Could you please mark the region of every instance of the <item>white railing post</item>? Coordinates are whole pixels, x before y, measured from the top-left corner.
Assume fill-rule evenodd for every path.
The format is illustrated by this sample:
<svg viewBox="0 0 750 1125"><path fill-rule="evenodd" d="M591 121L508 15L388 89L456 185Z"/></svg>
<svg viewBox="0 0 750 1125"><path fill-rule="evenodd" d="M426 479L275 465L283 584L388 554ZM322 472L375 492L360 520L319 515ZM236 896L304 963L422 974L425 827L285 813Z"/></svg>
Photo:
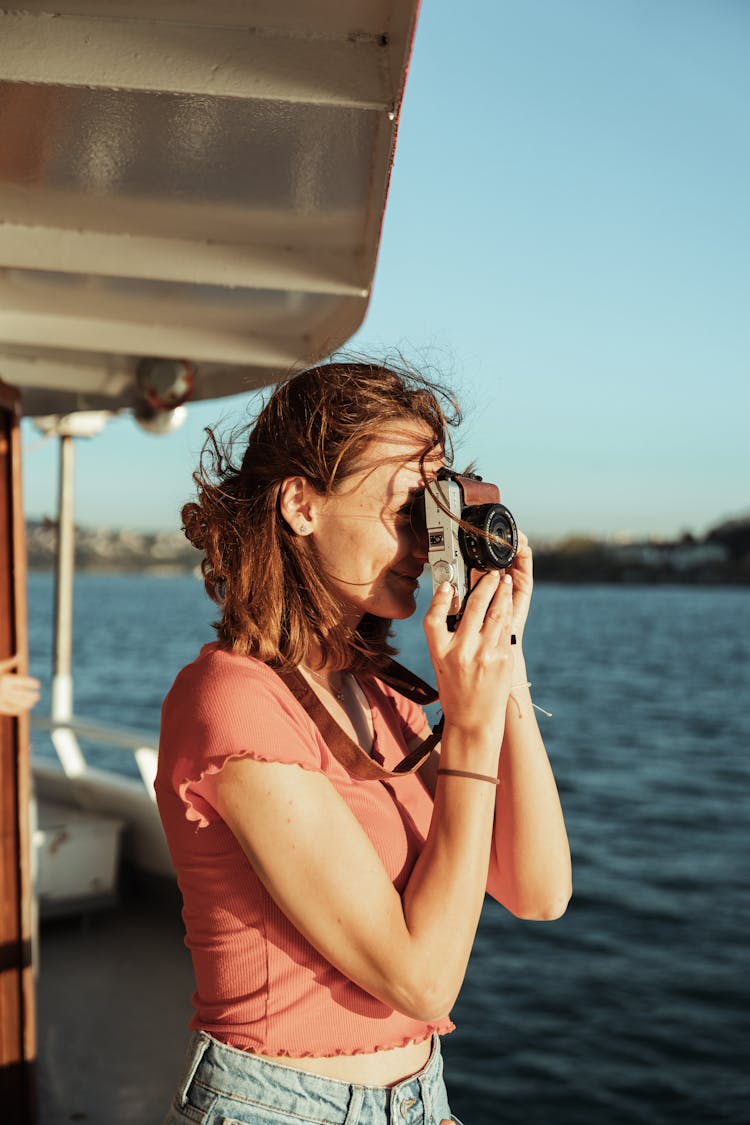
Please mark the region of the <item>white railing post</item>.
<svg viewBox="0 0 750 1125"><path fill-rule="evenodd" d="M155 794L154 785L156 779L158 759L156 750L150 746L140 746L134 750L134 754L145 789L150 798L155 802L156 798Z"/></svg>
<svg viewBox="0 0 750 1125"><path fill-rule="evenodd" d="M51 716L55 724L63 724L72 719L73 708L72 652L73 636L73 591L75 539L74 528L74 457L73 436L67 432L59 435L58 530L55 589L54 643L51 706ZM75 734L69 727L61 725L52 729L51 738L64 771L69 776L77 776L85 771L86 762Z"/></svg>

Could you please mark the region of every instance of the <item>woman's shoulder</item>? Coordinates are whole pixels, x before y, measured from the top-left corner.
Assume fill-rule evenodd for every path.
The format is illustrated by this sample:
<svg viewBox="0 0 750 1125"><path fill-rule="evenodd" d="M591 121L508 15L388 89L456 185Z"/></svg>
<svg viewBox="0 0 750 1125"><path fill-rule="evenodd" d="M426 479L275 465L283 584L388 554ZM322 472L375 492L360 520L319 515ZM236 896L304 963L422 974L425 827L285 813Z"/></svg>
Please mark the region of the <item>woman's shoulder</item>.
<svg viewBox="0 0 750 1125"><path fill-rule="evenodd" d="M156 790L164 809L163 816L180 809L179 820L184 816L203 827L216 818L201 788L203 781L222 770L229 760L247 758L269 763L292 765L318 772L326 768L329 757L325 744L310 718L272 668L253 657L232 653L215 644L205 646L196 658L179 673L163 705ZM175 796L180 799L176 805L169 804Z"/></svg>
<svg viewBox="0 0 750 1125"><path fill-rule="evenodd" d="M179 672L164 702L162 710L162 730L177 724L182 730L187 720L199 728L219 722L227 729L238 727L247 732L248 725L263 721L264 728L276 721L295 726L309 734L312 725L307 714L272 668L254 657L230 651L214 643L203 646L195 660Z"/></svg>
<svg viewBox="0 0 750 1125"><path fill-rule="evenodd" d="M283 694L283 683L271 667L254 657L226 649L214 642L203 646L196 658L179 672L166 699L176 694L190 693L191 697L227 693L250 688L268 695Z"/></svg>
<svg viewBox="0 0 750 1125"><path fill-rule="evenodd" d="M271 667L252 657L230 652L215 644L204 646L196 659L179 673L163 704L160 744L161 759L218 760L237 755L261 757L265 760L292 760L319 768L322 754L318 731L308 715Z"/></svg>

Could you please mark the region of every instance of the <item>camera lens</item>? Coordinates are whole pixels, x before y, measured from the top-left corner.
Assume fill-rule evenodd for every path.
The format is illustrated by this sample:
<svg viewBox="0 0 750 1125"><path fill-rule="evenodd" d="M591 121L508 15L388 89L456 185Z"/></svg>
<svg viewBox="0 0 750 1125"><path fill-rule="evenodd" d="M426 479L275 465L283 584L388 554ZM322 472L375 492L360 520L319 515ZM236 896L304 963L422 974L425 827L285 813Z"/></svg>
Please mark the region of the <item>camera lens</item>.
<svg viewBox="0 0 750 1125"><path fill-rule="evenodd" d="M516 523L511 513L504 505L495 503L463 508L462 519L483 534L473 534L462 527L459 532L459 542L464 559L470 566L483 571L506 568L514 560L518 546L518 535Z"/></svg>

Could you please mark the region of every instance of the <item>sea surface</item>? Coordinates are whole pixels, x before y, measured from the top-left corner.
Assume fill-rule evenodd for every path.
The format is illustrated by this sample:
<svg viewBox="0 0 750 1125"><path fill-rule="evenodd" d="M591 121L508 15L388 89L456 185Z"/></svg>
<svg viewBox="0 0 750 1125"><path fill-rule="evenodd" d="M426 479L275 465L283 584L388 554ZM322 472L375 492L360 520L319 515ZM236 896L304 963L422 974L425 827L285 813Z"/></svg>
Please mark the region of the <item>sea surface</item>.
<svg viewBox="0 0 750 1125"><path fill-rule="evenodd" d="M535 699L554 715L541 721L560 791L573 852L575 895L564 917L551 923L522 922L488 900L455 1018L458 1030L443 1041L453 1110L468 1125L599 1125L724 1122L740 1125L750 1122L750 854L748 829L750 764L750 589L539 585L525 643ZM80 716L157 731L161 701L178 669L209 639L215 611L194 577L83 575L75 586L75 711ZM31 669L46 685L41 710L48 709L53 590L49 574L29 576ZM398 630L402 660L427 678L430 673L418 614ZM126 752L91 749L91 761L134 772Z"/></svg>

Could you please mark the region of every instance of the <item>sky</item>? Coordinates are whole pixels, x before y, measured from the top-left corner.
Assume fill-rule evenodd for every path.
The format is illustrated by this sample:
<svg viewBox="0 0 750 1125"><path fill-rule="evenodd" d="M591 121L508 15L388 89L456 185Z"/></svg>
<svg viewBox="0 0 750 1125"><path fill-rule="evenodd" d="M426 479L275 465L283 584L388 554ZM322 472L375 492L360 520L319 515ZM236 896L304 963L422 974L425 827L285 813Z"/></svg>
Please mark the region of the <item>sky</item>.
<svg viewBox="0 0 750 1125"><path fill-rule="evenodd" d="M482 0L460 7L446 0L423 0L405 98L373 294L366 320L349 346L374 358L395 350L455 386L467 414L458 440L457 464L473 461L484 478L499 484L503 498L534 542L579 534L671 537L687 530L700 535L721 520L750 512L750 4L739 0ZM113 420L102 435L76 444L76 520L81 525L151 530L177 528L206 425L245 410L245 400L227 399L190 407L187 425L167 438L145 435L126 417ZM24 423L26 512L32 517L55 514L56 450Z"/></svg>

